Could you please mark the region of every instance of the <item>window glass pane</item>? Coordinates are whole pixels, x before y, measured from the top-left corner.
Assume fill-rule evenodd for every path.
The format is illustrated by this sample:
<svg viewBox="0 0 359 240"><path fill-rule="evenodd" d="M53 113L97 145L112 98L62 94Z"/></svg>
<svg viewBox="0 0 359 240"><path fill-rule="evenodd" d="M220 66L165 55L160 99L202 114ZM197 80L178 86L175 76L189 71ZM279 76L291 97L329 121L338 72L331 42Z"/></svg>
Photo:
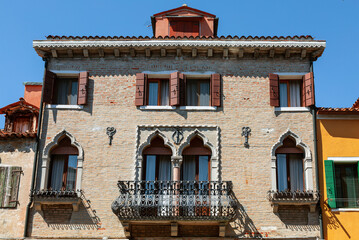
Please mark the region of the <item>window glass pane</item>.
<svg viewBox="0 0 359 240"><path fill-rule="evenodd" d="M207 156L199 156L199 173L198 180L201 181L208 181L209 179L208 172L209 174L208 167L209 157Z"/></svg>
<svg viewBox="0 0 359 240"><path fill-rule="evenodd" d="M169 81L167 80L161 80L161 105L164 106L168 106L169 104Z"/></svg>
<svg viewBox="0 0 359 240"><path fill-rule="evenodd" d="M337 207L359 207L358 201L359 193L359 186L357 174L357 164L335 164L336 189Z"/></svg>
<svg viewBox="0 0 359 240"><path fill-rule="evenodd" d="M64 165L67 158L67 156L65 155L53 155L52 158L52 163L51 180L51 184L50 186L52 190L61 190L63 186L63 181Z"/></svg>
<svg viewBox="0 0 359 240"><path fill-rule="evenodd" d="M166 181L170 181L171 179L171 156L161 155L157 156L157 157L159 160L159 169L158 180Z"/></svg>
<svg viewBox="0 0 359 240"><path fill-rule="evenodd" d="M187 87L186 92L186 96L187 106L197 106L198 104L198 91L197 86L198 84L196 80L187 80L187 84L186 82Z"/></svg>
<svg viewBox="0 0 359 240"><path fill-rule="evenodd" d="M154 181L156 176L156 155L147 155L146 160L146 175L145 180L148 181Z"/></svg>
<svg viewBox="0 0 359 240"><path fill-rule="evenodd" d="M156 82L150 82L149 85L149 90L148 105L158 105L158 83Z"/></svg>
<svg viewBox="0 0 359 240"><path fill-rule="evenodd" d="M183 180L191 181L195 181L196 173L196 165L195 156L184 156L183 164L182 169L182 176Z"/></svg>
<svg viewBox="0 0 359 240"><path fill-rule="evenodd" d="M56 97L57 102L55 103L60 104L68 104L68 100L67 97L69 86L68 84L69 82L65 80L67 79L58 79L57 82L56 87L57 85L57 89L54 90L57 92L57 99Z"/></svg>
<svg viewBox="0 0 359 240"><path fill-rule="evenodd" d="M278 187L277 185L278 191L284 191L288 189L287 178L287 173L286 158L286 154L277 154L277 169Z"/></svg>
<svg viewBox="0 0 359 240"><path fill-rule="evenodd" d="M77 155L69 155L68 160L68 167L67 178L66 189L69 190L75 190L76 179L77 163Z"/></svg>
<svg viewBox="0 0 359 240"><path fill-rule="evenodd" d="M209 82L201 82L200 85L200 106L209 106L210 100L210 86Z"/></svg>
<svg viewBox="0 0 359 240"><path fill-rule="evenodd" d="M300 154L289 154L289 161L290 181L290 190L293 191L302 191L304 190L303 185L303 162L302 158Z"/></svg>
<svg viewBox="0 0 359 240"><path fill-rule="evenodd" d="M300 99L301 93L301 81L290 81L290 103L291 107L300 107L301 105L301 97Z"/></svg>
<svg viewBox="0 0 359 240"><path fill-rule="evenodd" d="M69 96L69 104L73 105L77 105L77 99L78 87L78 83L77 79L76 81L72 80L74 81L71 81L71 92Z"/></svg>
<svg viewBox="0 0 359 240"><path fill-rule="evenodd" d="M280 107L288 107L287 85L286 83L280 83L280 90L279 88L280 94Z"/></svg>

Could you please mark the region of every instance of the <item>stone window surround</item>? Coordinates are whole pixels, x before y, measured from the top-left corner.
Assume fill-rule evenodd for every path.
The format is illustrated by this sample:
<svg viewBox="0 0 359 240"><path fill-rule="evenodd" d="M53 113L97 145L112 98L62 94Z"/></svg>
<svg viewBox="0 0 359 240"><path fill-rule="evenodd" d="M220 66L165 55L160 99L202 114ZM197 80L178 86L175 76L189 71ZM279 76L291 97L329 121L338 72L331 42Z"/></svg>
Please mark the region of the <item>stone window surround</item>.
<svg viewBox="0 0 359 240"><path fill-rule="evenodd" d="M42 157L41 174L40 189L47 189L48 183L50 163L51 161L51 150L58 145L59 141L64 137L68 137L71 141L71 145L77 148L78 150L78 159L76 181L75 191L79 194L80 194L81 186L82 185L81 181L82 177L83 167L84 154L82 146L77 142L73 135L68 132L64 129L55 135L51 142L46 145L43 151Z"/></svg>
<svg viewBox="0 0 359 240"><path fill-rule="evenodd" d="M155 137L158 136L162 138L164 142L164 145L170 148L172 152L171 160L172 164L172 178L176 174L180 174L180 168L183 161L182 151L189 145L191 140L196 136L200 137L203 140L204 146L208 147L212 152L210 160L211 164L211 181L217 181L221 180L219 169L220 162L219 161L218 147L219 139L219 130L217 126L211 126L205 125L201 126L187 125L181 126L159 125L149 125L147 126L137 126L137 142L135 162L135 171L134 180L141 180L142 172L142 165L143 157L142 153L145 148L151 144L151 140ZM173 144L164 133L158 129L162 127L166 127L173 128L179 127L186 128L190 127L194 129L186 138L177 148ZM213 128L216 130L217 138L217 142L215 145L211 143L207 137L199 130L201 128ZM146 140L139 144L140 129L141 127L150 128L154 128L154 131L148 136Z"/></svg>
<svg viewBox="0 0 359 240"><path fill-rule="evenodd" d="M283 140L287 138L289 136L295 139L296 145L298 147L304 151L304 167L303 165L305 184L305 190L314 190L313 181L312 159L312 155L310 149L307 145L303 143L301 139L289 129L288 129L285 133L281 135L277 143L274 144L271 150L271 183L272 181L271 187L272 185L271 190L273 191L277 191L277 177L276 155L275 153L277 149L283 145Z"/></svg>

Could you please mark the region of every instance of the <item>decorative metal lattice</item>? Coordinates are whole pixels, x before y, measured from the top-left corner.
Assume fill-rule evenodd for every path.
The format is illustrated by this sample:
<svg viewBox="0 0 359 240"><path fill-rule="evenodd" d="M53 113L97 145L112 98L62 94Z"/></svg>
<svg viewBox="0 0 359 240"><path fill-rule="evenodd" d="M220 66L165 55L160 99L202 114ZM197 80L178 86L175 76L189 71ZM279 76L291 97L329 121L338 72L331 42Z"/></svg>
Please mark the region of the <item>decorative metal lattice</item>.
<svg viewBox="0 0 359 240"><path fill-rule="evenodd" d="M120 196L113 202L112 207L113 212L118 216L120 220L127 220L162 219L169 220L173 219L194 220L231 220L235 218L237 205L232 190L232 182L208 181L119 181L118 185L120 192Z"/></svg>

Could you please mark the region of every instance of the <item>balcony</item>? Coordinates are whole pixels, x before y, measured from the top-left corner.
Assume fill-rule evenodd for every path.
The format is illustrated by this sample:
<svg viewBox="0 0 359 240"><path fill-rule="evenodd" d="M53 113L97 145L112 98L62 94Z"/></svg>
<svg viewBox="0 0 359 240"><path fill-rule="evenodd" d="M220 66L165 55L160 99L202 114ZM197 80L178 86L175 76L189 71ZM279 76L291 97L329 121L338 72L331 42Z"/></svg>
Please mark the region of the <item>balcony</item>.
<svg viewBox="0 0 359 240"><path fill-rule="evenodd" d="M41 190L32 190L31 195L34 199L35 208L38 212L42 210L42 205L72 205L73 211L78 211L81 200L80 196L81 196L82 192L81 191L77 192L73 190L58 190L45 189Z"/></svg>
<svg viewBox="0 0 359 240"><path fill-rule="evenodd" d="M273 191L268 191L268 198L269 200L272 204L273 208L273 212L277 213L279 205L309 205L310 209L310 212L315 212L316 206L319 200L319 192L310 190L306 191L275 191L271 190Z"/></svg>
<svg viewBox="0 0 359 240"><path fill-rule="evenodd" d="M112 209L121 221L134 221L165 220L174 221L181 220L198 220L227 222L233 220L236 215L236 202L232 190L232 182L208 181L119 181L118 184L120 195L112 204Z"/></svg>

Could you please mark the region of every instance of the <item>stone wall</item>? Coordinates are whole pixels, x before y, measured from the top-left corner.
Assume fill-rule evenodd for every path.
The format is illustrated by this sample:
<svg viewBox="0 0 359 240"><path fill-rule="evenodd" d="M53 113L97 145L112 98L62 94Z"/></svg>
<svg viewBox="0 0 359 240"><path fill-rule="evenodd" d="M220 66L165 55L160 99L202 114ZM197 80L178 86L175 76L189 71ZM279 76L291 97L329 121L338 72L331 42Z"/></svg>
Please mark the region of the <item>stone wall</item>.
<svg viewBox="0 0 359 240"><path fill-rule="evenodd" d="M218 127L219 174L222 180L233 181L234 191L240 205L239 217L227 227L227 236L252 237L256 236L271 237L314 237L319 235L318 213L311 213L304 207L290 215L288 210L274 214L270 203L267 198L267 191L271 189L271 148L288 129L300 137L313 153L313 134L312 115L308 112L276 112L269 104L269 86L268 73L279 72L310 72L310 61L295 59L236 59L208 58L137 57L133 58L124 56L119 59L108 58L92 59L51 59L48 70L59 71L89 71L89 92L88 103L83 110L69 110L49 109L45 111L41 145L42 149L60 132L64 129L73 135L84 150L82 189L101 223L98 227L81 227L81 217L77 225L69 221L60 228L51 227L42 212L33 210L32 215L31 236L35 238L50 237L82 238L89 237L98 238L102 237L117 238L124 237L124 232L120 222L111 210L111 203L119 194L116 184L118 180L134 180L138 135L137 128L141 125L166 125L173 126L196 125L209 125ZM213 111L200 111L170 110L141 110L135 106L135 74L140 72L157 73L168 73L175 70L187 73L192 72L208 74L213 73L220 73L222 77L223 101L222 106ZM245 126L251 127L252 131L249 140L250 147L245 149L241 129ZM115 127L117 131L110 146L106 131L106 127ZM300 216L304 217L296 225L292 222ZM73 217L79 214L87 214L81 211L72 213ZM316 167L313 160L313 181Z"/></svg>

